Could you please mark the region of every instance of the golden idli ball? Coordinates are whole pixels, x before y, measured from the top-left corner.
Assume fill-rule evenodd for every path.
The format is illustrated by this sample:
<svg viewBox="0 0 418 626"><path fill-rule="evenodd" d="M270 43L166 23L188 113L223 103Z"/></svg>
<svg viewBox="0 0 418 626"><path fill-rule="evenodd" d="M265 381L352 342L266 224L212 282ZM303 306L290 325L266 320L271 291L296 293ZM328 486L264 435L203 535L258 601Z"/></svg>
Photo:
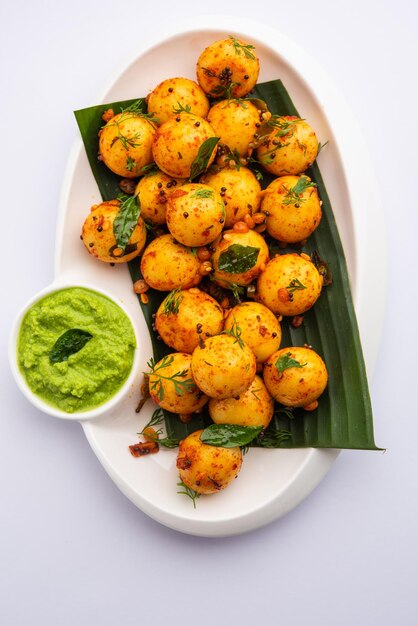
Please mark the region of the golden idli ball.
<svg viewBox="0 0 418 626"><path fill-rule="evenodd" d="M205 141L216 136L210 124L201 117L183 112L170 118L158 128L152 146L153 159L161 170L173 178L190 178L192 164L197 159L199 151ZM202 171L212 163L216 155L216 144L205 162Z"/></svg>
<svg viewBox="0 0 418 626"><path fill-rule="evenodd" d="M200 438L203 430L197 430L180 442L176 463L181 481L189 488L201 494L211 494L226 488L237 476L241 468L242 462L242 453L239 447L228 448L208 445L202 442Z"/></svg>
<svg viewBox="0 0 418 626"><path fill-rule="evenodd" d="M199 85L194 81L187 78L179 77L167 79L158 84L150 94L147 99L148 111L153 113L158 120L159 124L166 122L170 117L183 111L189 112L202 118L206 118L210 107L208 98Z"/></svg>
<svg viewBox="0 0 418 626"><path fill-rule="evenodd" d="M99 133L99 150L100 158L108 168L116 174L128 178L134 178L140 176L142 168L153 162L152 146L156 129L155 124L144 115L127 110L111 118Z"/></svg>
<svg viewBox="0 0 418 626"><path fill-rule="evenodd" d="M114 222L118 215L122 203L116 199L108 201L93 206L83 225L82 230L81 238L89 253L103 262L120 264L127 262L138 256L144 247L146 240L146 230L143 220L139 217L138 222L134 229L124 250L118 247L114 232Z"/></svg>
<svg viewBox="0 0 418 626"><path fill-rule="evenodd" d="M274 124L274 129L257 149L257 158L261 165L269 172L277 176L300 174L313 164L318 153L318 141L315 132L306 121L294 116L283 116L275 119L269 123Z"/></svg>
<svg viewBox="0 0 418 626"><path fill-rule="evenodd" d="M257 81L259 73L259 60L256 54L255 47L251 44L230 36L229 38L217 41L208 46L201 54L198 60L196 69L198 82L207 95L213 98L217 98L227 95L236 98L240 98L252 90Z"/></svg>
<svg viewBox="0 0 418 626"><path fill-rule="evenodd" d="M221 196L224 202L225 210L226 214L224 228L231 228L235 223L244 219L247 214L251 215L259 211L261 200L260 194L261 190L260 184L253 172L245 167L233 168L226 167L217 172L207 172L201 177L200 182L204 183L215 189Z"/></svg>
<svg viewBox="0 0 418 626"><path fill-rule="evenodd" d="M243 302L230 309L228 316L225 321L225 330L230 331L235 325L238 326L241 332L240 336L253 352L258 363L262 363L274 352L279 348L282 336L280 323L275 315L267 307L260 303L256 302Z"/></svg>
<svg viewBox="0 0 418 626"><path fill-rule="evenodd" d="M192 288L188 290L173 290L162 302L156 314L155 321L156 329L164 342L169 346L180 352L192 353L199 343L199 339L216 335L222 332L224 324L223 310L213 297L196 288Z"/></svg>
<svg viewBox="0 0 418 626"><path fill-rule="evenodd" d="M182 288L186 289L197 285L201 281L200 266L200 262L195 253L189 248L177 242L169 233L156 238L146 247L142 256L140 269L144 279L149 286L160 291L170 291L177 288Z"/></svg>
<svg viewBox="0 0 418 626"><path fill-rule="evenodd" d="M260 210L267 215L266 222L267 232L274 238L281 242L290 243L296 243L307 239L318 226L322 216L321 206L316 186L307 176L284 176L274 180L264 191Z"/></svg>
<svg viewBox="0 0 418 626"><path fill-rule="evenodd" d="M328 380L327 368L323 360L313 349L306 347L291 347L282 349L272 354L265 364L263 374L265 384L270 394L280 403L289 407L304 407L310 410L316 408L316 401L326 388Z"/></svg>
<svg viewBox="0 0 418 626"><path fill-rule="evenodd" d="M274 411L274 402L263 381L259 376L256 376L250 387L235 398L219 399L210 398L208 406L210 416L214 423L219 424L230 424L255 427L262 426L264 430L269 424L272 418Z"/></svg>
<svg viewBox="0 0 418 626"><path fill-rule="evenodd" d="M222 235L213 245L214 250L211 261L214 271L212 275L213 280L221 286L229 289L232 285L245 286L249 285L262 271L268 262L269 258L269 252L268 247L263 236L255 231L247 228L247 232L237 232L234 230L225 231Z"/></svg>
<svg viewBox="0 0 418 626"><path fill-rule="evenodd" d="M313 306L321 294L323 279L314 264L307 255L300 255L296 253L278 255L269 261L265 269L258 278L257 285L257 294L262 303L275 313L287 316L294 316L304 313Z"/></svg>
<svg viewBox="0 0 418 626"><path fill-rule="evenodd" d="M225 220L225 212L223 200L219 194L210 186L197 183L188 183L178 188L168 196L166 215L167 227L175 239L186 246L197 247L204 246L216 239L222 231Z"/></svg>

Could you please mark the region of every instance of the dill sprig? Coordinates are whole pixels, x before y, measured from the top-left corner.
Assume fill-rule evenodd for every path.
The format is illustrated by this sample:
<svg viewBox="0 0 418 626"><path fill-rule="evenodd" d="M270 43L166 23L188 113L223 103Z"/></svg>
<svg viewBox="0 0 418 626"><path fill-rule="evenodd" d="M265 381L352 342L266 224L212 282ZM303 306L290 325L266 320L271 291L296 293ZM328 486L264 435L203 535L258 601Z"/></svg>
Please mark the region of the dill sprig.
<svg viewBox="0 0 418 626"><path fill-rule="evenodd" d="M178 114L183 112L188 113L192 112L191 111L191 106L187 104L184 107L178 100L177 103L177 107L173 106L172 111L173 109L173 113Z"/></svg>
<svg viewBox="0 0 418 626"><path fill-rule="evenodd" d="M196 500L202 495L189 487L182 481L176 484L178 485L176 486L181 487L184 489L181 491L177 491L178 494L187 496L191 499L193 503L193 507L196 508Z"/></svg>
<svg viewBox="0 0 418 626"><path fill-rule="evenodd" d="M295 185L289 189L283 186L287 192L284 200L283 201L283 205L298 204L306 202L306 198L301 198L302 194L310 188L314 188L317 186L315 182L310 181L308 177L304 176L301 176Z"/></svg>
<svg viewBox="0 0 418 626"><path fill-rule="evenodd" d="M179 307L183 299L183 295L180 288L174 288L169 294L166 298L164 302L163 312L165 315L176 314L179 312Z"/></svg>
<svg viewBox="0 0 418 626"><path fill-rule="evenodd" d="M222 334L226 334L233 337L235 339L234 343L238 343L239 346L242 350L245 344L242 338L241 339L242 331L241 327L237 324L235 316L233 318L234 320L230 330L224 330Z"/></svg>
<svg viewBox="0 0 418 626"><path fill-rule="evenodd" d="M231 40L236 54L239 55L241 54L241 50L244 53L245 57L254 60L256 58L252 51L252 50L256 50L254 46L250 44L245 45L236 40L231 34L229 37Z"/></svg>
<svg viewBox="0 0 418 626"><path fill-rule="evenodd" d="M157 364L152 357L147 364L150 369L150 390L155 393L159 401L163 400L165 395L163 383L164 380L171 382L174 386L175 392L177 395L182 396L186 393L192 393L195 388L195 384L192 378L185 378L188 374L190 370L186 369L176 372L169 376L166 376L160 372L168 367L174 362L174 355L169 355L164 357ZM151 376L155 379L151 382Z"/></svg>
<svg viewBox="0 0 418 626"><path fill-rule="evenodd" d="M306 289L306 286L302 284L300 280L296 278L291 280L289 284L286 288L290 293L293 293L294 291Z"/></svg>

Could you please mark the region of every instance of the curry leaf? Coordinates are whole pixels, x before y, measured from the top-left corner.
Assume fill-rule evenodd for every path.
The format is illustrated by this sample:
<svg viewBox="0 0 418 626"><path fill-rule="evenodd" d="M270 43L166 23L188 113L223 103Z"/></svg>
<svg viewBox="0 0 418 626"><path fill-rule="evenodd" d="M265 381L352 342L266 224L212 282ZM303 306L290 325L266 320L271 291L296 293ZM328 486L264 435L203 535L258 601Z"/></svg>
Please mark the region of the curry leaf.
<svg viewBox="0 0 418 626"><path fill-rule="evenodd" d="M252 246L244 246L240 244L232 244L225 251L220 254L218 266L219 270L233 274L239 274L248 271L256 265L260 249Z"/></svg>
<svg viewBox="0 0 418 626"><path fill-rule="evenodd" d="M117 198L120 200L119 210L113 222L113 231L118 248L122 249L124 251L137 224L140 214L140 202L137 195L132 196L122 195Z"/></svg>
<svg viewBox="0 0 418 626"><path fill-rule="evenodd" d="M66 331L58 338L51 350L49 356L51 363L55 363L67 361L70 356L80 351L93 336L87 331L75 328Z"/></svg>
<svg viewBox="0 0 418 626"><path fill-rule="evenodd" d="M200 440L204 443L208 445L230 448L240 446L246 446L258 436L262 430L264 426L244 426L232 424L213 424L203 430L200 436Z"/></svg>
<svg viewBox="0 0 418 626"><path fill-rule="evenodd" d="M205 171L208 165L211 155L219 140L219 137L210 137L202 143L199 149L197 156L192 163L190 171L190 180L195 178Z"/></svg>

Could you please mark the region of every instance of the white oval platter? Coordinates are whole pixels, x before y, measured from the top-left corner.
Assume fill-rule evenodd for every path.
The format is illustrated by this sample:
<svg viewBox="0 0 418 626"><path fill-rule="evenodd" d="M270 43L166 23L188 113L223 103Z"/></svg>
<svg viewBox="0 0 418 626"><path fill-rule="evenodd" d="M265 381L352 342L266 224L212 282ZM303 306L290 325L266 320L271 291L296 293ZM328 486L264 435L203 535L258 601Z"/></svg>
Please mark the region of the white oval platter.
<svg viewBox="0 0 418 626"><path fill-rule="evenodd" d="M246 456L241 473L232 486L215 496L199 498L196 509L188 498L177 495L176 451L167 451L142 459L132 458L127 447L138 440L137 435L154 409L149 402L138 417L134 410L139 398L139 377L152 353L150 338L126 267L109 267L88 255L80 241L81 226L91 205L101 200L82 145L78 139L70 156L61 196L57 238L55 274L57 282L82 280L107 290L126 307L136 322L141 354L138 369L138 383L117 410L97 420L82 423L88 441L108 474L127 497L144 512L162 524L182 532L204 536L222 536L238 534L257 528L282 516L299 504L323 478L338 454L335 450L306 449L280 450L251 449ZM88 105L145 96L161 80L174 76L195 77L195 63L201 51L212 41L233 34L255 44L261 63L259 82L281 78L299 111L315 129L320 140L329 144L319 157L319 164L334 210L347 261L369 379L373 371L383 319L385 284L385 256L383 228L370 165L358 126L338 92L318 65L297 45L278 32L261 25L231 16L203 16L165 29L137 49L134 57L116 74L103 94ZM366 268L368 275L374 275L373 285L366 281Z"/></svg>

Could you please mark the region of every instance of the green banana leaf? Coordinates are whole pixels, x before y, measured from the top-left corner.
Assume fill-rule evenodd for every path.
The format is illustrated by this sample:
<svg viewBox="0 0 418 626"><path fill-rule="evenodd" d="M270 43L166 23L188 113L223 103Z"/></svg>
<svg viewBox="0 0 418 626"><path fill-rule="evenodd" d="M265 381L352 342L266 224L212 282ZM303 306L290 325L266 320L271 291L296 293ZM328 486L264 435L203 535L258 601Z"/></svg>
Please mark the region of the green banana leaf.
<svg viewBox="0 0 418 626"><path fill-rule="evenodd" d="M285 318L282 323L283 338L281 347L311 345L324 359L329 369L329 385L320 399L318 409L310 413L299 409L289 414L278 406L269 429L291 434L278 439L277 448L308 447L363 449L378 449L374 443L372 410L357 323L350 290L346 261L327 192L316 162L307 173L317 185L322 204L323 215L320 225L305 245L303 251L310 254L316 250L332 271L333 281L331 285L324 288L321 296L313 308L304 315L304 324L295 330ZM98 133L103 124L101 116L105 109L112 108L116 113L135 101L131 100L92 107L74 112L76 117L92 171L104 200L114 199L120 193L119 180L98 158ZM300 115L280 79L257 85L252 96L264 100L272 113L283 115ZM138 299L150 331L155 359L159 359L170 351L156 336L152 329L153 315L166 294L149 290L149 304L145 305ZM182 424L176 415L165 412L167 436L180 439L208 423L207 415L196 416L189 424ZM128 264L133 282L141 277L137 258ZM272 178L266 175L261 186L266 187Z"/></svg>

